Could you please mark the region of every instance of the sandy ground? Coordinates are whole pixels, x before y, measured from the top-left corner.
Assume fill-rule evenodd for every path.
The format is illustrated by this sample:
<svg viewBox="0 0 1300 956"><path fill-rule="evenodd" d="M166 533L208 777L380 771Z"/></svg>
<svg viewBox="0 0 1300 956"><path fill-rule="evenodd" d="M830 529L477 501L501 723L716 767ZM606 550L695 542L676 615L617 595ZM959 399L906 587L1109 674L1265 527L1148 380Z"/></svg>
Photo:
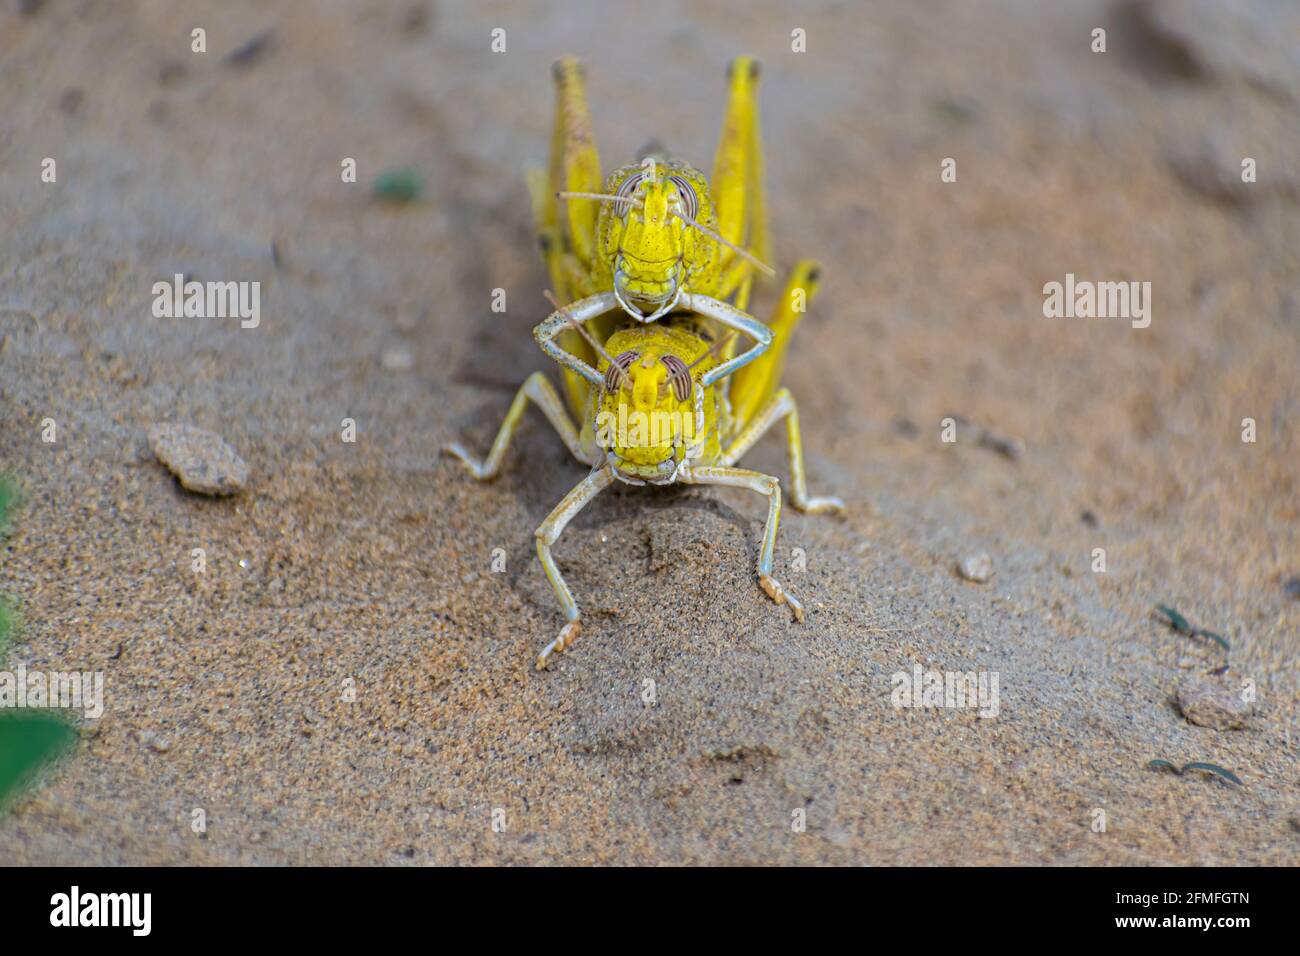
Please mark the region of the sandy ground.
<svg viewBox="0 0 1300 956"><path fill-rule="evenodd" d="M660 14L509 3L48 3L29 16L0 13L0 460L29 494L0 566L0 587L20 597L26 622L8 665L107 672L107 714L84 725L80 751L0 823L0 861L8 863L451 863L1294 864L1300 861L1300 774L1296 762L1300 605L1283 587L1300 569L1300 126L1296 28L1279 2L1223 4L1257 17L1220 27L1204 6L1012 2L666 5ZM698 166L712 164L728 58L747 51L764 62L763 111L778 265L809 255L825 263L826 287L799 333L787 380L799 399L812 489L848 500L844 518L784 516L777 572L810 609L802 626L762 596L751 572L764 506L747 492L611 490L573 524L556 550L588 619L585 634L548 674L531 664L562 621L533 553L533 528L583 473L534 411L497 482L480 486L438 450L455 438L485 449L519 381L547 365L528 332L546 311L522 170L544 161L551 107L549 63L567 51L587 60L603 163L623 163L653 134ZM185 492L151 454L145 432L154 421L186 421L224 435L253 469L250 489L220 501ZM1258 710L1243 731L1191 726L1172 703L1181 680L1223 664L1223 654L1152 619L1161 602L1231 641L1231 673L1257 681ZM262 281L262 321L153 318L151 284L173 275ZM1043 317L1042 287L1066 276L1152 282L1153 323ZM1000 715L891 706L892 675L914 667L998 673ZM383 170L411 165L428 180L424 199L403 207L374 202L367 186ZM1018 461L939 430L949 413L1026 444ZM1153 757L1230 767L1245 785L1148 770ZM997 572L988 584L961 581L953 563L986 549ZM765 439L746 464L785 476L780 434ZM272 43L250 64L224 63L224 54L271 27ZM1239 156L1257 159L1258 183L1240 183ZM208 54L188 50L193 27L208 29ZM360 183L340 182L342 158L356 158ZM1088 49L1096 25L1109 29L1106 54ZM44 156L57 158L57 184L39 181ZM507 53L489 52L491 28L507 30ZM957 159L957 182L939 181L944 157ZM807 53L790 52L793 28L807 30ZM492 289L506 289L508 312L491 312ZM340 441L342 419L357 421L357 442ZM191 571L191 549L206 549L207 571ZM405 349L409 370L382 358Z"/></svg>

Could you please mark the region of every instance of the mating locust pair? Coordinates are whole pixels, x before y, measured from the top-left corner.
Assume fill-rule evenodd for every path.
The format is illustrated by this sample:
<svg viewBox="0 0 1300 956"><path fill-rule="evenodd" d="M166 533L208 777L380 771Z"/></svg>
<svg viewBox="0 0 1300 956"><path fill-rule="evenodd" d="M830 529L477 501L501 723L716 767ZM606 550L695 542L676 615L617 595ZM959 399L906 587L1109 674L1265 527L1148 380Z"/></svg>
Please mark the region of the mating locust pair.
<svg viewBox="0 0 1300 956"><path fill-rule="evenodd" d="M562 631L536 658L539 671L580 635L580 611L552 556L552 547L576 513L616 480L628 483L719 485L751 489L767 497L768 512L757 564L758 582L767 595L803 620L803 607L771 574L782 496L778 478L733 466L771 426L786 420L792 504L804 513L842 510L839 499L808 497L796 404L779 380L793 329L818 288L819 268L804 260L793 268L771 321L765 325L746 312L756 270L776 275L764 262L770 255L757 101L759 66L746 56L733 61L728 70L729 98L711 184L698 169L655 153L609 174L603 189L580 63L568 57L554 65L557 96L548 172L531 172L529 179L541 251L553 286L555 311L533 331L539 346L562 366L563 397L542 373L531 374L518 392L486 458L480 462L457 443L447 447L479 479L495 478L529 400L541 409L575 457L591 469L536 530L538 556L567 618ZM735 339L743 334L751 343L741 352Z"/></svg>

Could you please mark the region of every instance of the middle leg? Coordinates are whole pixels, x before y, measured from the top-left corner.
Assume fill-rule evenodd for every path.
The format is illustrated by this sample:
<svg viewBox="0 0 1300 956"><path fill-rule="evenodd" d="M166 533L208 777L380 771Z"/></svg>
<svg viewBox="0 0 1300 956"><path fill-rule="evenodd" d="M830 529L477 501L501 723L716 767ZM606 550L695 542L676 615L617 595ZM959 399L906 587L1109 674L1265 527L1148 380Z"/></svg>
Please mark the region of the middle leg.
<svg viewBox="0 0 1300 956"><path fill-rule="evenodd" d="M494 478L499 472L503 458L521 422L527 404L530 400L541 409L575 457L584 464L593 464L583 451L577 429L568 415L556 390L541 372L534 372L517 392L486 458L478 462L459 442L446 445L443 450L460 459L477 479L484 480Z"/></svg>
<svg viewBox="0 0 1300 956"><path fill-rule="evenodd" d="M833 497L808 497L797 406L789 389L781 388L769 403L735 438L724 450L722 460L727 465L734 464L777 422L785 418L787 431L787 452L792 484L791 501L798 511L811 514L842 511L845 505L841 499Z"/></svg>

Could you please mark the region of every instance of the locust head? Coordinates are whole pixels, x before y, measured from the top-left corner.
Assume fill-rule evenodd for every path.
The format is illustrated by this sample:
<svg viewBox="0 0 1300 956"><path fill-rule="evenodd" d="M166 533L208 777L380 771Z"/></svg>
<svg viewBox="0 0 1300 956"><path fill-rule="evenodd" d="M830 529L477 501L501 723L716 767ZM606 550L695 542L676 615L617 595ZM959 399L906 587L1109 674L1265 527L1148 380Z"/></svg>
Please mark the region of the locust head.
<svg viewBox="0 0 1300 956"><path fill-rule="evenodd" d="M623 310L639 322L650 323L675 310L685 292L711 294L721 266L724 247L770 276L776 273L749 252L715 232L715 214L706 177L693 167L679 161L660 161L650 156L639 164L622 167L608 176L605 193L560 191L556 196L566 200L594 200L601 203L597 227L597 271L606 277Z"/></svg>
<svg viewBox="0 0 1300 956"><path fill-rule="evenodd" d="M652 159L622 180L616 195L621 199L635 202L616 202L612 205L606 242L612 253L613 288L625 310L641 321L652 321L672 310L686 284L689 246L693 244L690 224L698 213L699 201L695 188L685 175L675 174L671 167L658 166Z"/></svg>

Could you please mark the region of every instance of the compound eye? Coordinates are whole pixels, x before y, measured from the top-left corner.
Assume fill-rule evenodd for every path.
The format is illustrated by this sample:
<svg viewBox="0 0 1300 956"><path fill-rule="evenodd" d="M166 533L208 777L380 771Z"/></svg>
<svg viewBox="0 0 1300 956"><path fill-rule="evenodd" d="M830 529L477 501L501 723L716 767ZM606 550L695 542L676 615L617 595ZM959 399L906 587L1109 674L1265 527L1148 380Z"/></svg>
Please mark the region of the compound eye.
<svg viewBox="0 0 1300 956"><path fill-rule="evenodd" d="M616 393L628 370L639 357L640 353L633 351L626 351L613 358L604 378L605 390Z"/></svg>
<svg viewBox="0 0 1300 956"><path fill-rule="evenodd" d="M619 199L633 200L637 189L645 177L645 174L639 172L631 175L620 185L617 195ZM615 208L619 215L624 215L631 207L630 203L616 203Z"/></svg>
<svg viewBox="0 0 1300 956"><path fill-rule="evenodd" d="M672 386L675 396L679 402L685 402L690 398L692 387L692 380L689 368L683 360L674 355L665 355L660 359L669 372L669 381Z"/></svg>
<svg viewBox="0 0 1300 956"><path fill-rule="evenodd" d="M696 218L698 211L698 198L692 186L683 176L671 176L670 180L676 187L681 200L682 210L685 214L692 219Z"/></svg>

